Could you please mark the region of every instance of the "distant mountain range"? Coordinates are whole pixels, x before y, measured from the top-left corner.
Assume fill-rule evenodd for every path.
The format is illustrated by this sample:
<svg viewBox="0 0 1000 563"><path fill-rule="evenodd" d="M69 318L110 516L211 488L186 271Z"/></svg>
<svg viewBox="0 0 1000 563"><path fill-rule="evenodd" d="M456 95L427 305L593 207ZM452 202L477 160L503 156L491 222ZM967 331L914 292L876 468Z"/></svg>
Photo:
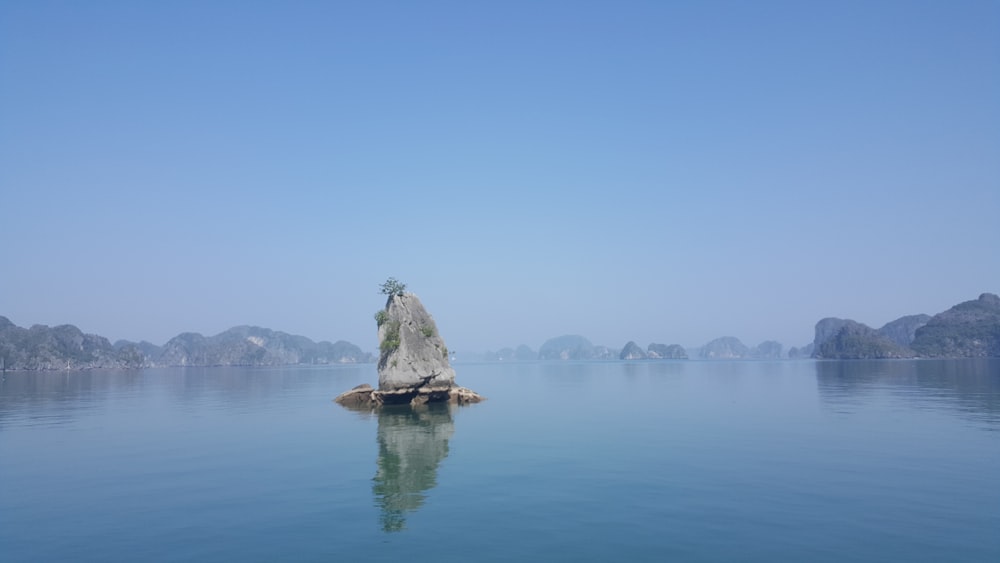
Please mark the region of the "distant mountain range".
<svg viewBox="0 0 1000 563"><path fill-rule="evenodd" d="M903 316L876 330L855 320L827 317L816 323L814 341L803 348L792 347L784 357L782 344L768 340L752 348L730 336L715 339L700 348L685 350L681 345L650 343L645 350L632 340L620 349L594 344L581 335L564 335L547 340L537 352L525 345L487 353L475 359L492 361L571 360L631 360L686 359L691 356L708 360L801 358L844 359L934 357L1000 357L1000 296L985 292L978 299L964 302L932 317L924 314ZM104 337L84 333L74 325L18 327L0 315L0 365L11 370L53 370L107 368L136 368L168 366L268 366L310 364L369 363L376 359L350 342L314 342L308 338L252 326L238 326L209 338L197 333L182 333L161 346L145 342L118 341L112 344Z"/></svg>
<svg viewBox="0 0 1000 563"><path fill-rule="evenodd" d="M1000 296L985 292L977 299L964 302L932 317L925 315L909 315L891 322L876 330L850 319L826 318L817 322L812 356L818 358L845 359L867 359L925 357L1000 357Z"/></svg>
<svg viewBox="0 0 1000 563"><path fill-rule="evenodd" d="M270 366L306 364L374 363L374 357L349 342L315 342L305 337L253 326L238 326L211 337L195 333L183 333L173 338L161 347L148 342L117 341L113 345L105 337L84 333L73 325L18 327L5 317L0 317L0 362L3 368L11 370L53 370L105 368L120 369L178 366Z"/></svg>
<svg viewBox="0 0 1000 563"><path fill-rule="evenodd" d="M649 344L645 350L634 341L629 341L621 350L595 345L581 335L565 335L546 340L536 355L530 347L506 348L497 353L487 352L481 359L489 361L524 360L637 360L697 358L707 360L722 360L800 358L839 359L934 357L1000 357L1000 297L985 292L978 299L965 302L935 316L920 314L904 316L876 329L852 320L831 317L822 319L816 324L814 341L803 347L791 347L785 355L782 344L769 340L750 348L734 337L728 336L715 339L698 348L686 350L679 345Z"/></svg>

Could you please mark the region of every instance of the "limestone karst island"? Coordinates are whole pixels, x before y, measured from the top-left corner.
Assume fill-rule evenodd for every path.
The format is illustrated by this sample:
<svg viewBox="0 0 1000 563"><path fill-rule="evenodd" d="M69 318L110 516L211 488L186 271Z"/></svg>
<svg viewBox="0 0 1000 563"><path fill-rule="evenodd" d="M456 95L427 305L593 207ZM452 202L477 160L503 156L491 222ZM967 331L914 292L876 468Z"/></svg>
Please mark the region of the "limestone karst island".
<svg viewBox="0 0 1000 563"><path fill-rule="evenodd" d="M448 350L437 329L435 322L415 294L405 292L407 286L390 277L381 287L381 293L388 295L385 307L376 313L380 353L378 363L378 389L373 389L369 384L363 384L340 395L334 399L339 404L350 407L374 408L382 405L444 403L468 404L483 401L483 397L471 390L456 385L454 372L449 363Z"/></svg>

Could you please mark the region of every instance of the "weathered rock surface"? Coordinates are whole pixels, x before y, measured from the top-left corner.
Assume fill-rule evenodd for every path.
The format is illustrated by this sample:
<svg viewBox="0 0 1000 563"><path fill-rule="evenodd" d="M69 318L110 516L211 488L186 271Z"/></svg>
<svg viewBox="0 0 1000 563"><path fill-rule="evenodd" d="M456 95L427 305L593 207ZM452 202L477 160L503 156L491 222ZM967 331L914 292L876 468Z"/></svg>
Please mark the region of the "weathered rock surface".
<svg viewBox="0 0 1000 563"><path fill-rule="evenodd" d="M650 343L647 348L647 357L651 359L688 359L688 355L685 349L681 346L677 344L673 344L667 345L655 343Z"/></svg>
<svg viewBox="0 0 1000 563"><path fill-rule="evenodd" d="M378 363L379 391L405 390L418 387L447 389L455 385L455 372L450 366L447 347L438 333L435 321L414 294L390 295L386 305L384 320L379 323L378 332L381 352Z"/></svg>
<svg viewBox="0 0 1000 563"><path fill-rule="evenodd" d="M407 293L390 295L385 308L376 315L380 348L378 365L379 383L378 390L366 385L359 386L340 395L333 400L345 406L375 408L382 405L395 404L416 405L445 402L463 404L478 402L485 399L473 391L456 385L454 369L450 366L447 348L437 329L436 323L415 295Z"/></svg>
<svg viewBox="0 0 1000 563"><path fill-rule="evenodd" d="M619 359L624 360L641 360L647 358L647 354L633 341L629 341L620 352Z"/></svg>

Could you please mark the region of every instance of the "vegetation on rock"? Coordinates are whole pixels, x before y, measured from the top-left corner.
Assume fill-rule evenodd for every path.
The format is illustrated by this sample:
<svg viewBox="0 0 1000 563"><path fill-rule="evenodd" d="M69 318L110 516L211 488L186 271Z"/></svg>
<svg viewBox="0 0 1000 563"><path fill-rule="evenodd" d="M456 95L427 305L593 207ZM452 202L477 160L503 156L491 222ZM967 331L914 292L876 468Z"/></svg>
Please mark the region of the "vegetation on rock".
<svg viewBox="0 0 1000 563"><path fill-rule="evenodd" d="M401 296L405 293L406 285L400 282L393 277L389 277L384 283L380 285L380 294L392 296L394 295Z"/></svg>
<svg viewBox="0 0 1000 563"><path fill-rule="evenodd" d="M397 349L400 344L400 329L401 323L397 320L391 320L385 326L385 330L384 337L379 344L380 350L383 354L389 353Z"/></svg>

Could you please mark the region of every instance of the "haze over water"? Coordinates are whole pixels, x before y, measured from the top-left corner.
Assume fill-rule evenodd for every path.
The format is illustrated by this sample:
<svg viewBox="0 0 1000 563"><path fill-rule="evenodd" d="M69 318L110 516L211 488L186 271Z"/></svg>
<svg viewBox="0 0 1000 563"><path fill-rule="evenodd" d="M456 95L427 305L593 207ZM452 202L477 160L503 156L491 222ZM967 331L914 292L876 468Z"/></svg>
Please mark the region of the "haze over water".
<svg viewBox="0 0 1000 563"><path fill-rule="evenodd" d="M6 560L149 561L397 560L402 549L415 561L608 560L765 561L995 561L1000 555L1000 492L994 484L1000 461L1000 363L996 360L865 362L631 362L458 364L458 381L488 395L489 401L461 409L391 409L378 414L352 412L329 401L338 392L375 378L374 366L271 369L158 369L133 372L9 373L0 385L0 550Z"/></svg>

